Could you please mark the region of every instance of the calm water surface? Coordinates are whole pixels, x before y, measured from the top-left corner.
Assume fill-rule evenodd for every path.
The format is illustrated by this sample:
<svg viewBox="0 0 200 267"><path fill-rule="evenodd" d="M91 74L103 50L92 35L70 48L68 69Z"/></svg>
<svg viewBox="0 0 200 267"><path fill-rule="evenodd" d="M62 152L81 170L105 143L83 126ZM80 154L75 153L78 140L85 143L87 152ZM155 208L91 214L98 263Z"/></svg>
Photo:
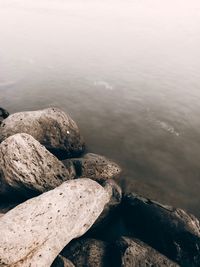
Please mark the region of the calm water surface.
<svg viewBox="0 0 200 267"><path fill-rule="evenodd" d="M43 108L51 106L61 107L77 121L85 138L90 151L105 155L117 161L125 170L123 178L128 181L128 190L132 190L165 203L184 208L200 217L199 205L200 201L200 4L199 0L170 0L166 1L152 0L110 0L106 1L84 0L0 0L0 105L13 112Z"/></svg>

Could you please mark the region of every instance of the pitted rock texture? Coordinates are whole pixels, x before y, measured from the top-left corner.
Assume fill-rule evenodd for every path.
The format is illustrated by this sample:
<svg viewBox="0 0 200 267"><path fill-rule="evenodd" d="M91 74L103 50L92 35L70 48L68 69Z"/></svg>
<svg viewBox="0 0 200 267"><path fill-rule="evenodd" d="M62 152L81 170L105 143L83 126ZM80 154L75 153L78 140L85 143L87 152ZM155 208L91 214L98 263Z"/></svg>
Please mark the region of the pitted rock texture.
<svg viewBox="0 0 200 267"><path fill-rule="evenodd" d="M63 182L70 179L74 178L75 174L74 166L70 166L67 170L64 165L43 146L31 136L23 133L14 135L8 138L0 144L0 194L6 194L10 191L17 191L24 195L30 196L29 195L43 192L54 188L58 186Z"/></svg>
<svg viewBox="0 0 200 267"><path fill-rule="evenodd" d="M92 180L85 178L65 182L55 189L27 201L13 209L0 218L0 267L50 267L56 257L59 253L71 240L84 234L89 229L100 214L109 200L109 196L102 186Z"/></svg>
<svg viewBox="0 0 200 267"><path fill-rule="evenodd" d="M87 177L97 181L100 182L107 181L105 180L111 179L120 178L119 177L121 173L121 168L114 162L106 158L106 157L91 153L87 153L83 158L75 158L67 160L64 160L63 163L67 166L72 163L74 164L76 171L77 177Z"/></svg>
<svg viewBox="0 0 200 267"><path fill-rule="evenodd" d="M167 258L163 255L158 252L144 243L136 239L125 237L121 237L116 243L116 245L121 255L121 262L120 266L123 267L142 267L146 266L161 267L165 266L166 267L176 267L180 266L178 265Z"/></svg>
<svg viewBox="0 0 200 267"><path fill-rule="evenodd" d="M51 266L52 267L75 267L75 266L71 261L60 255L55 259L55 260Z"/></svg>
<svg viewBox="0 0 200 267"><path fill-rule="evenodd" d="M112 265L111 260L111 256L108 249L108 245L107 243L103 241L90 238L87 239L75 240L70 243L63 251L62 254L73 262L75 266L80 267L111 267Z"/></svg>
<svg viewBox="0 0 200 267"><path fill-rule="evenodd" d="M69 116L59 109L55 108L48 108L43 110L22 112L11 114L8 118L4 119L0 126L0 142L4 140L10 136L19 133L26 133L31 135L49 150L57 155L61 157L69 157L76 156L83 152L84 148L84 143L79 131L78 127L74 121Z"/></svg>
<svg viewBox="0 0 200 267"><path fill-rule="evenodd" d="M132 193L124 196L122 203L123 218L130 232L134 237L138 238L179 264L183 267L193 267L200 266L200 227L198 219L192 215L188 214L183 210L174 208L169 206L165 206L157 202L144 198Z"/></svg>

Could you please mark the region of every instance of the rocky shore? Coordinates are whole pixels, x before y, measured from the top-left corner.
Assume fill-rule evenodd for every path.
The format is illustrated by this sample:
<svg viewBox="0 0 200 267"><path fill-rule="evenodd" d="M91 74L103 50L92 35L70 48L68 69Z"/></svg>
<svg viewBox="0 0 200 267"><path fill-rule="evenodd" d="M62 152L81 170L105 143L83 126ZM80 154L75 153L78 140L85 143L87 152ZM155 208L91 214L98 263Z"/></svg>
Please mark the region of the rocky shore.
<svg viewBox="0 0 200 267"><path fill-rule="evenodd" d="M136 195L133 191L130 195L120 189L120 184L123 179L123 173L119 165L103 156L91 153L85 153L85 143L77 125L69 116L59 109L51 108L35 111L21 112L10 115L5 109L0 108L0 235L0 267L120 267L171 266L196 267L200 266L200 226L197 218L183 210L164 205L152 200Z"/></svg>

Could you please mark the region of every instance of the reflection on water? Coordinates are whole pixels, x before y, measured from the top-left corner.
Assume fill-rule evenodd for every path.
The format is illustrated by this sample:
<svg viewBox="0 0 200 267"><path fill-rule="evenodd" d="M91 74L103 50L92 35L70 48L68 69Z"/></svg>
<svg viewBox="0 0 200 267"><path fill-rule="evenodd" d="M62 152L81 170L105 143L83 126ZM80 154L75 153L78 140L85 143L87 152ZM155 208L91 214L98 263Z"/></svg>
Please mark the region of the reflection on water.
<svg viewBox="0 0 200 267"><path fill-rule="evenodd" d="M120 163L125 171L123 179L128 180L128 188L165 203L185 208L199 217L200 187L200 94L200 4L198 0L171 0L167 1L151 0L114 1L70 0L0 0L0 105L12 112L55 106L60 107L70 114L78 123L86 140L90 151L106 155Z"/></svg>

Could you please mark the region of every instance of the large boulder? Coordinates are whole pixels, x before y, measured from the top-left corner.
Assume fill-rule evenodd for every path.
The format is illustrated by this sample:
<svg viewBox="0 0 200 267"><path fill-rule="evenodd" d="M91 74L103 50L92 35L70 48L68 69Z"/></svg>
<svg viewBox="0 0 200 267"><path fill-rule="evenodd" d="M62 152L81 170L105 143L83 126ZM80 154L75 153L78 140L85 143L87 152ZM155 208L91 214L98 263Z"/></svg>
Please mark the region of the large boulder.
<svg viewBox="0 0 200 267"><path fill-rule="evenodd" d="M31 135L49 150L53 153L62 158L70 157L79 155L83 152L84 148L84 143L77 126L75 122L69 116L59 109L55 108L48 108L43 110L22 112L12 114L5 119L3 121L0 126L0 142L4 140L10 136L19 133L26 133Z"/></svg>
<svg viewBox="0 0 200 267"><path fill-rule="evenodd" d="M80 267L111 267L112 265L111 260L111 256L109 252L109 244L103 241L90 238L85 238L87 239L80 239L72 241L63 251L62 254L73 262L75 266Z"/></svg>
<svg viewBox="0 0 200 267"><path fill-rule="evenodd" d="M75 174L74 166L70 166L67 170L64 165L43 146L31 136L23 133L24 134L16 134L8 138L0 144L0 194L6 194L9 192L16 191L24 195L29 196L37 194L54 188L60 185L64 181L74 178Z"/></svg>
<svg viewBox="0 0 200 267"><path fill-rule="evenodd" d="M121 256L121 264L118 266L125 267L142 267L146 266L163 267L163 266L168 267L176 267L180 266L178 265L167 258L163 255L158 252L144 243L136 239L126 237L122 237L116 242L116 246L119 252L118 252Z"/></svg>
<svg viewBox="0 0 200 267"><path fill-rule="evenodd" d="M119 178L119 177L121 173L121 169L119 165L103 156L96 154L90 153L88 153L81 158L75 158L64 160L63 163L67 166L72 163L73 163L74 166L76 170L76 173L77 177L86 177L90 178L99 182L101 182L105 181L109 179L114 179Z"/></svg>
<svg viewBox="0 0 200 267"><path fill-rule="evenodd" d="M92 225L98 217L109 200L109 196L102 186L90 179L79 179L65 182L55 189L45 193L37 197L31 199L19 205L0 218L0 266L25 267L50 267L56 257L59 253L71 240L84 234Z"/></svg>
<svg viewBox="0 0 200 267"><path fill-rule="evenodd" d="M123 203L122 207L123 217L131 235L143 241L182 266L185 267L193 267L200 266L200 228L198 219L182 210L173 208L169 206L165 206L157 202L144 198L132 193L124 196L122 203Z"/></svg>

